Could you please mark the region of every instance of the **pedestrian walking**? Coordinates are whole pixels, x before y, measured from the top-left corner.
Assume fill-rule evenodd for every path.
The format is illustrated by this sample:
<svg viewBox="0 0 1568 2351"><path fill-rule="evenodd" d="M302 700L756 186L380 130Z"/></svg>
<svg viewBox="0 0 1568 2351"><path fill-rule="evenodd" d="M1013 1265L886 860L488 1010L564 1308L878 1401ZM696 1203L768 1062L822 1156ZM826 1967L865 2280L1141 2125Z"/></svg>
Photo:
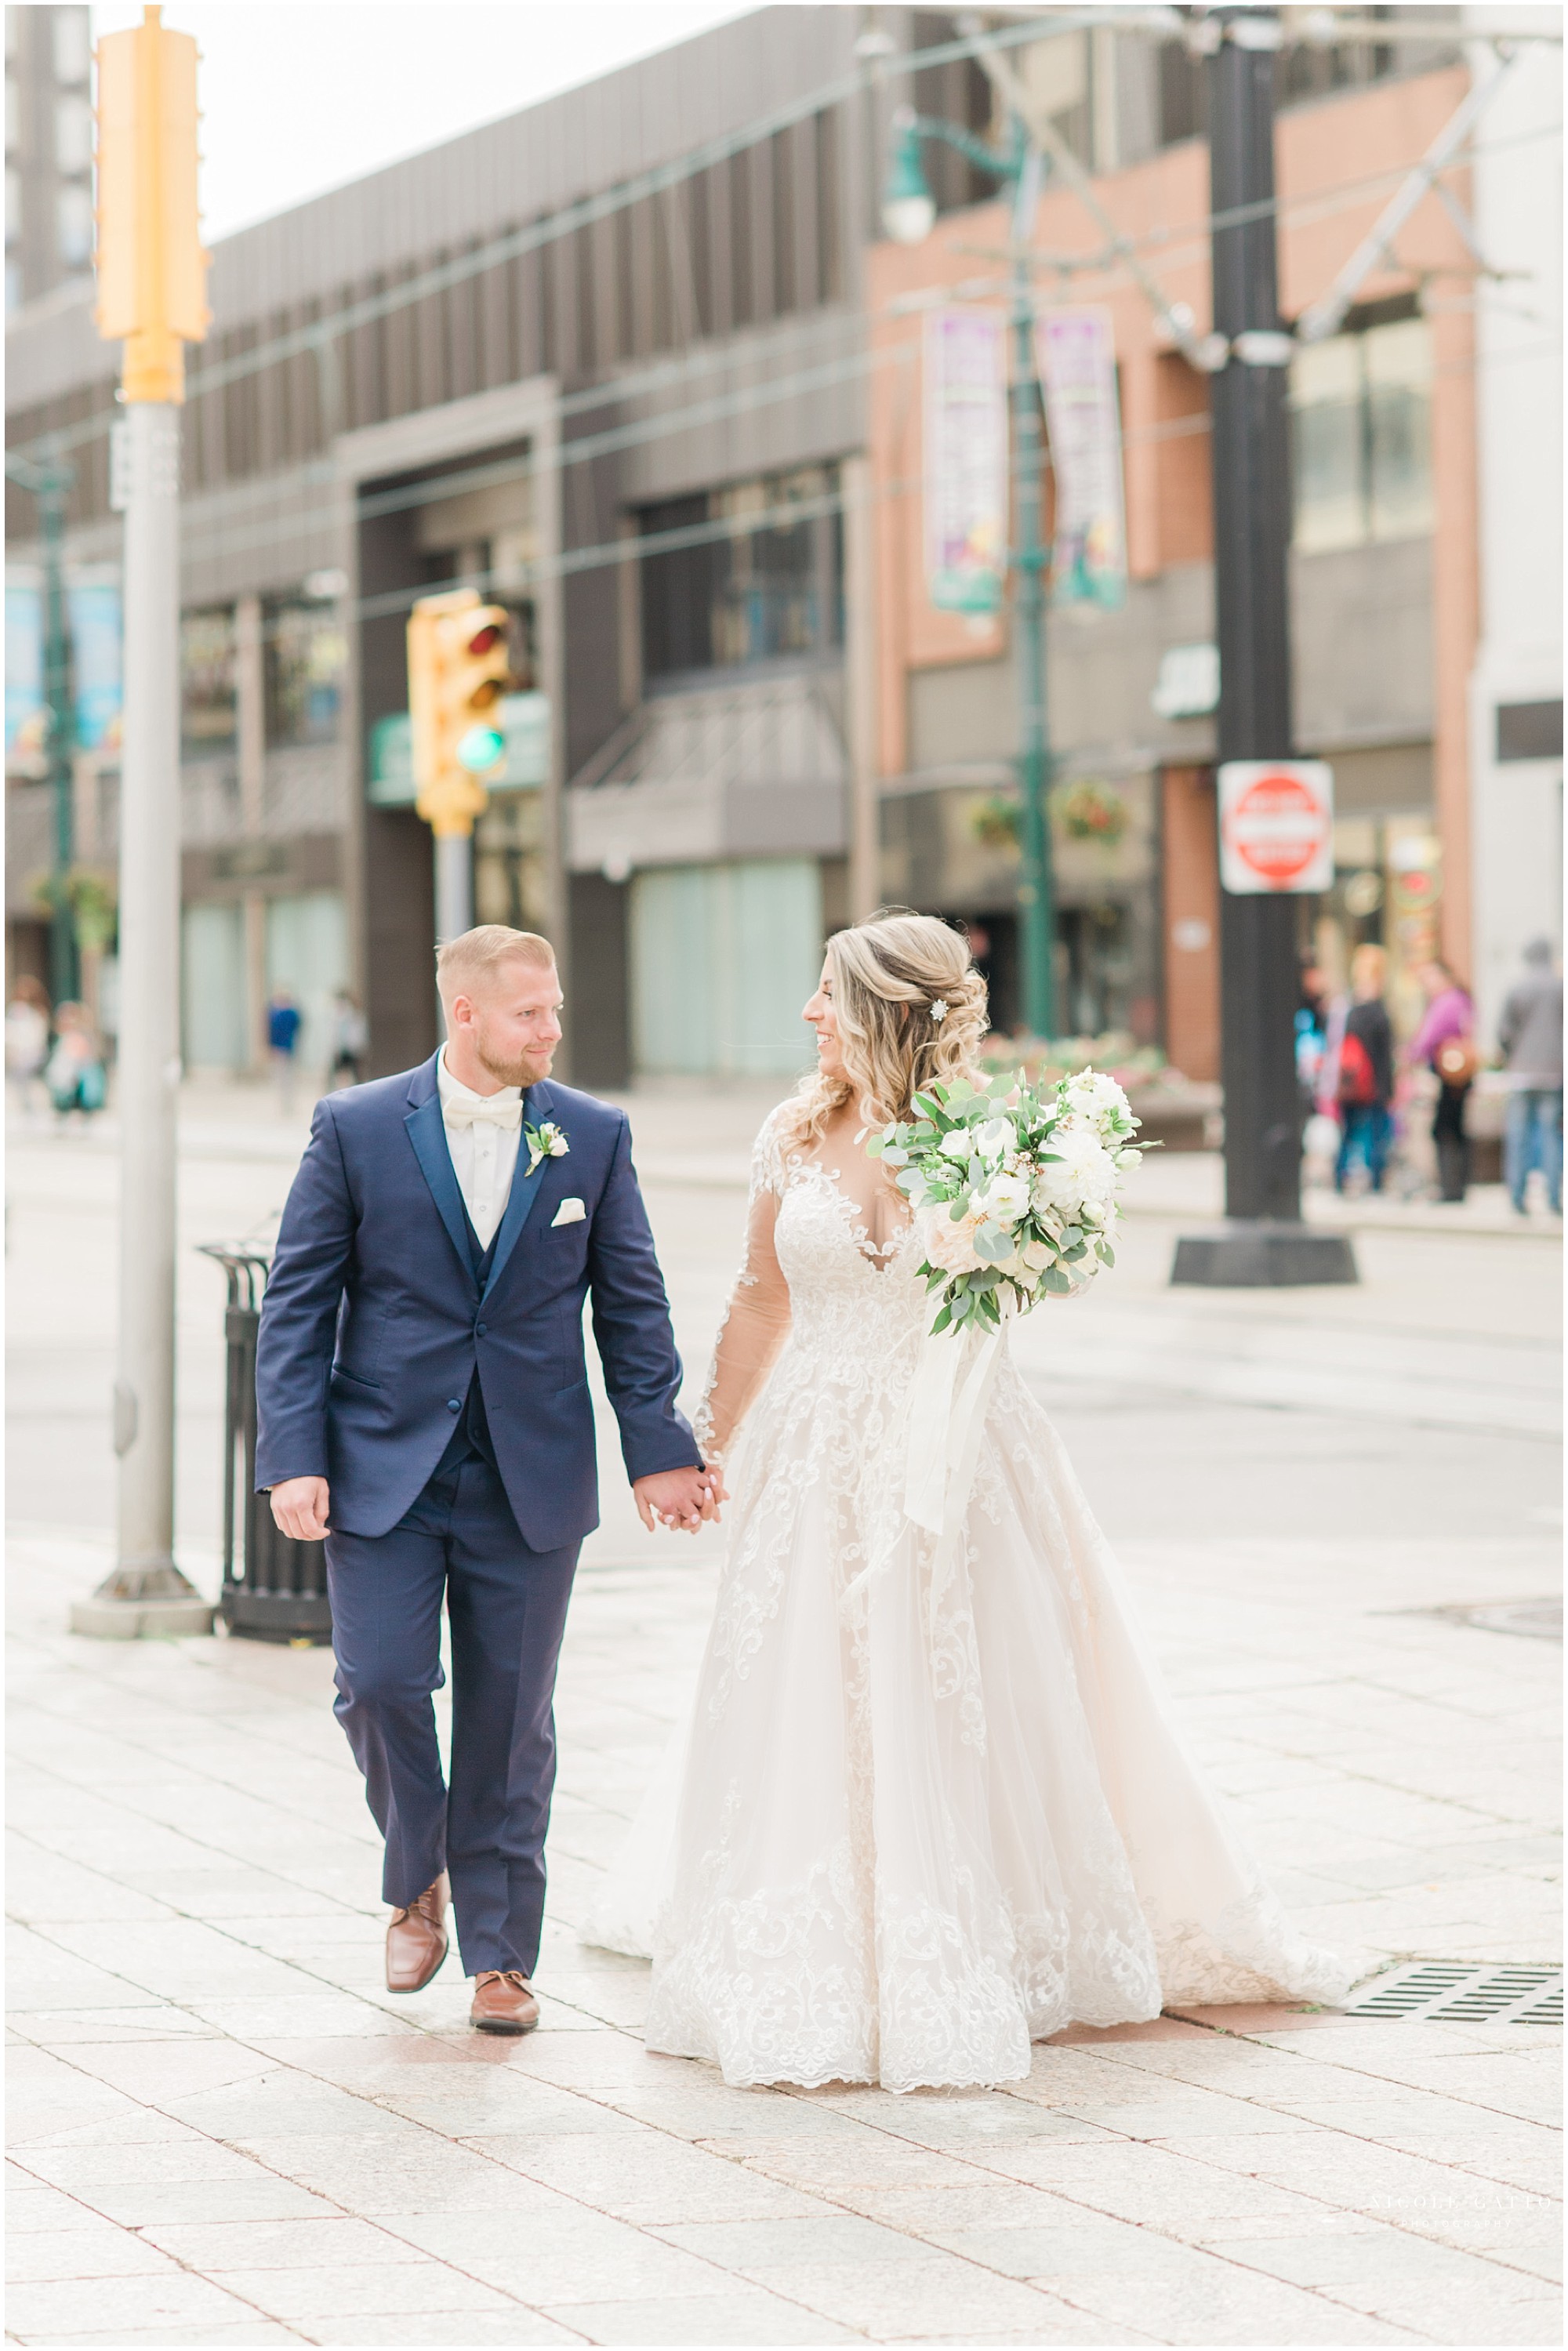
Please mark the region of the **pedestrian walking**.
<svg viewBox="0 0 1568 2351"><path fill-rule="evenodd" d="M622 1112L549 1081L562 1004L552 947L539 936L487 925L444 945L436 972L448 1029L445 1045L421 1067L321 1101L282 1219L258 1336L256 1478L287 1536L325 1542L339 1695L336 1705L384 1838L388 1991L420 1991L446 1956L448 1875L476 2030L512 2035L531 2030L545 1891L544 1844L556 1764L551 1693L580 1541L598 1521L593 1418L583 1350L586 1299L643 1521L696 1530L718 1510L699 1448L674 1403L683 1375ZM447 1604L454 1702L449 1780L444 1769L430 1695L443 1684L441 1611Z"/></svg>
<svg viewBox="0 0 1568 2351"><path fill-rule="evenodd" d="M1412 1066L1428 1066L1439 1081L1431 1133L1436 1152L1440 1201L1462 1204L1469 1177L1469 1144L1466 1128L1466 1109L1479 1065L1472 998L1449 967L1436 956L1425 965L1418 976L1428 1008L1406 1056Z"/></svg>
<svg viewBox="0 0 1568 2351"><path fill-rule="evenodd" d="M1324 1053L1324 1065L1333 1074L1332 1100L1343 1131L1334 1175L1335 1189L1343 1194L1354 1167L1360 1162L1371 1191L1381 1193L1392 1135L1395 1048L1392 1026L1384 998L1388 961L1382 946L1368 942L1357 947L1351 962L1351 999L1330 1023L1331 1044L1338 1048Z"/></svg>
<svg viewBox="0 0 1568 2351"><path fill-rule="evenodd" d="M1563 1072L1563 989L1548 939L1536 938L1524 949L1524 972L1505 1000L1498 1030L1509 1086L1505 1143L1505 1176L1514 1212L1526 1215L1528 1178L1533 1167L1542 1173L1552 1214L1562 1214Z"/></svg>
<svg viewBox="0 0 1568 2351"><path fill-rule="evenodd" d="M15 983L5 1014L5 1064L7 1082L19 1113L26 1118L40 1105L43 1091L40 1080L49 1053L50 1017L49 998L41 982L30 975L21 975Z"/></svg>
<svg viewBox="0 0 1568 2351"><path fill-rule="evenodd" d="M268 1046L278 1093L279 1108L287 1114L293 1107L298 1046L304 1019L290 991L286 987L274 989L267 1008Z"/></svg>
<svg viewBox="0 0 1568 2351"><path fill-rule="evenodd" d="M1331 1050L1332 1002L1329 980L1313 955L1301 957L1298 1006L1294 1019L1295 1060L1301 1113L1303 1181L1321 1186L1327 1183L1337 1156L1342 1135L1337 1116L1324 1110L1323 1098L1325 1059ZM1334 1049L1343 1034L1343 1018L1333 1040Z"/></svg>
<svg viewBox="0 0 1568 2351"><path fill-rule="evenodd" d="M106 1081L101 1048L89 1013L83 1004L68 1000L57 1006L55 1023L55 1040L44 1071L45 1085L59 1123L64 1124L74 1112L84 1123L103 1108L106 1097Z"/></svg>
<svg viewBox="0 0 1568 2351"><path fill-rule="evenodd" d="M345 987L337 991L334 999L333 1052L329 1073L329 1089L336 1091L340 1083L353 1086L362 1081L363 1063L369 1042L368 1020L354 994Z"/></svg>
<svg viewBox="0 0 1568 2351"><path fill-rule="evenodd" d="M1314 956L1302 956L1299 973L1299 999L1294 1019L1295 1049L1298 1079L1303 1099L1303 1115L1311 1115L1316 1100L1328 1034L1330 1001L1328 982Z"/></svg>

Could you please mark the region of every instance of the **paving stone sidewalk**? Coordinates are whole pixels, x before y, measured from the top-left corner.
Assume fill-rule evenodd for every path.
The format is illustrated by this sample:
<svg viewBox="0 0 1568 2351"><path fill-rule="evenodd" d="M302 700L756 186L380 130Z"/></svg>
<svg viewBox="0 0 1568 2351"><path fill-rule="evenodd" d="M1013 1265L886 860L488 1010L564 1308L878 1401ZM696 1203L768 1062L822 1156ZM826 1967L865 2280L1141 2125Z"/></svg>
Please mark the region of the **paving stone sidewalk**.
<svg viewBox="0 0 1568 2351"><path fill-rule="evenodd" d="M11 2340L67 2344L824 2344L841 2342L1521 2345L1559 2341L1556 2031L1231 2009L1040 2047L1028 2084L986 2095L728 2091L709 2069L643 2051L644 1969L580 1947L574 1931L690 1688L712 1604L717 1544L645 1538L604 1446L606 1523L586 1550L564 1659L541 2031L518 2044L471 2035L455 1961L415 2000L383 1992L378 1844L331 1708L330 1656L224 1639L117 1646L67 1635L68 1607L110 1564L114 1161L44 1137L11 1153ZM1555 1592L1552 1292L1558 1251L1544 1238L1365 1234L1362 1290L1276 1294L1170 1292L1168 1223L1130 1221L1113 1284L1063 1319L1025 1324L1019 1358L1057 1419L1124 1558L1197 1749L1302 1927L1377 1970L1411 1958L1527 1964L1558 1959L1556 1646L1440 1610L1533 1600ZM180 1520L185 1565L214 1589L222 1288L194 1243L266 1221L287 1180L290 1139L259 1123L256 1154L188 1143L182 1165ZM745 1196L664 1165L648 1193L686 1361L699 1374L735 1260ZM743 1155L756 1104L676 1099L633 1107L641 1155Z"/></svg>
<svg viewBox="0 0 1568 2351"><path fill-rule="evenodd" d="M102 1570L103 1548L41 1534L15 1540L12 2028L12 2337L35 2343L598 2344L798 2343L1534 2344L1559 2340L1552 2032L1229 2011L1041 2046L1026 2085L974 2095L728 2091L707 2068L643 2052L644 1970L579 1946L572 1932L691 1679L712 1597L712 1561L600 1554L583 1572L566 1656L542 2030L518 2044L472 2036L455 1964L413 2001L381 1990L375 1839L329 1706L329 1657L232 1641L95 1645L62 1634L65 1602ZM1557 1952L1549 1796L1556 1652L1550 1645L1413 1613L1434 1572L1429 1548L1280 1543L1135 1548L1128 1561L1202 1751L1306 1926L1381 1963L1401 1952L1528 1960ZM1468 1545L1448 1570L1478 1601L1514 1593L1519 1547Z"/></svg>

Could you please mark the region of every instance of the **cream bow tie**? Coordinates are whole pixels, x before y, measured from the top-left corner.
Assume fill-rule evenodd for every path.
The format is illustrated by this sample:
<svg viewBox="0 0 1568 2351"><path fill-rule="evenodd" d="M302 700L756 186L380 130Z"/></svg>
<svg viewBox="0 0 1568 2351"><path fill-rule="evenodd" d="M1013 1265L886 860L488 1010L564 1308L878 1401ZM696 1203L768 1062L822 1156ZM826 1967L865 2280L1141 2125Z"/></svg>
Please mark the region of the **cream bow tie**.
<svg viewBox="0 0 1568 2351"><path fill-rule="evenodd" d="M451 1099L444 1103L444 1119L448 1127L455 1129L483 1125L494 1126L507 1132L517 1132L521 1124L523 1106L520 1095L504 1100L501 1096L471 1100Z"/></svg>

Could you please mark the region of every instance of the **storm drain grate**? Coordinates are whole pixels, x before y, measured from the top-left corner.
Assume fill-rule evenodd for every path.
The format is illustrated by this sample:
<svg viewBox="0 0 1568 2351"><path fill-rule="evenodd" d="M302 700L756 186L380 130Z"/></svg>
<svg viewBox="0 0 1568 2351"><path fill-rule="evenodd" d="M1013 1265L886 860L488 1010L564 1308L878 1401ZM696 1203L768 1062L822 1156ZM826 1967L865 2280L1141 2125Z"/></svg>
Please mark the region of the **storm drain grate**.
<svg viewBox="0 0 1568 2351"><path fill-rule="evenodd" d="M1383 1978L1344 2011L1350 2015L1457 2022L1561 2024L1563 2020L1563 1970L1547 1966L1478 1966L1472 1963L1428 1961L1408 1966Z"/></svg>

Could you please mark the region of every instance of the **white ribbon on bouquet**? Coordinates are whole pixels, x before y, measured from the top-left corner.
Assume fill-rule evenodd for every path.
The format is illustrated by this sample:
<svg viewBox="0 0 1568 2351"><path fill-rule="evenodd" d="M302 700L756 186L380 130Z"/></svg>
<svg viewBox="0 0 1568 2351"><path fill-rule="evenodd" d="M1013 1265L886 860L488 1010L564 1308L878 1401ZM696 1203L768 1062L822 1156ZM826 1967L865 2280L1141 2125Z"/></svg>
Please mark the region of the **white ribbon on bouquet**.
<svg viewBox="0 0 1568 2351"><path fill-rule="evenodd" d="M925 1337L910 1393L903 1509L904 1522L844 1592L846 1604L880 1579L909 1526L918 1527L937 1537L931 1561L928 1604L930 1635L936 1639L938 1608L956 1564L977 1467L988 1403L1013 1303L1010 1292L1001 1300L1003 1330L946 1332Z"/></svg>

